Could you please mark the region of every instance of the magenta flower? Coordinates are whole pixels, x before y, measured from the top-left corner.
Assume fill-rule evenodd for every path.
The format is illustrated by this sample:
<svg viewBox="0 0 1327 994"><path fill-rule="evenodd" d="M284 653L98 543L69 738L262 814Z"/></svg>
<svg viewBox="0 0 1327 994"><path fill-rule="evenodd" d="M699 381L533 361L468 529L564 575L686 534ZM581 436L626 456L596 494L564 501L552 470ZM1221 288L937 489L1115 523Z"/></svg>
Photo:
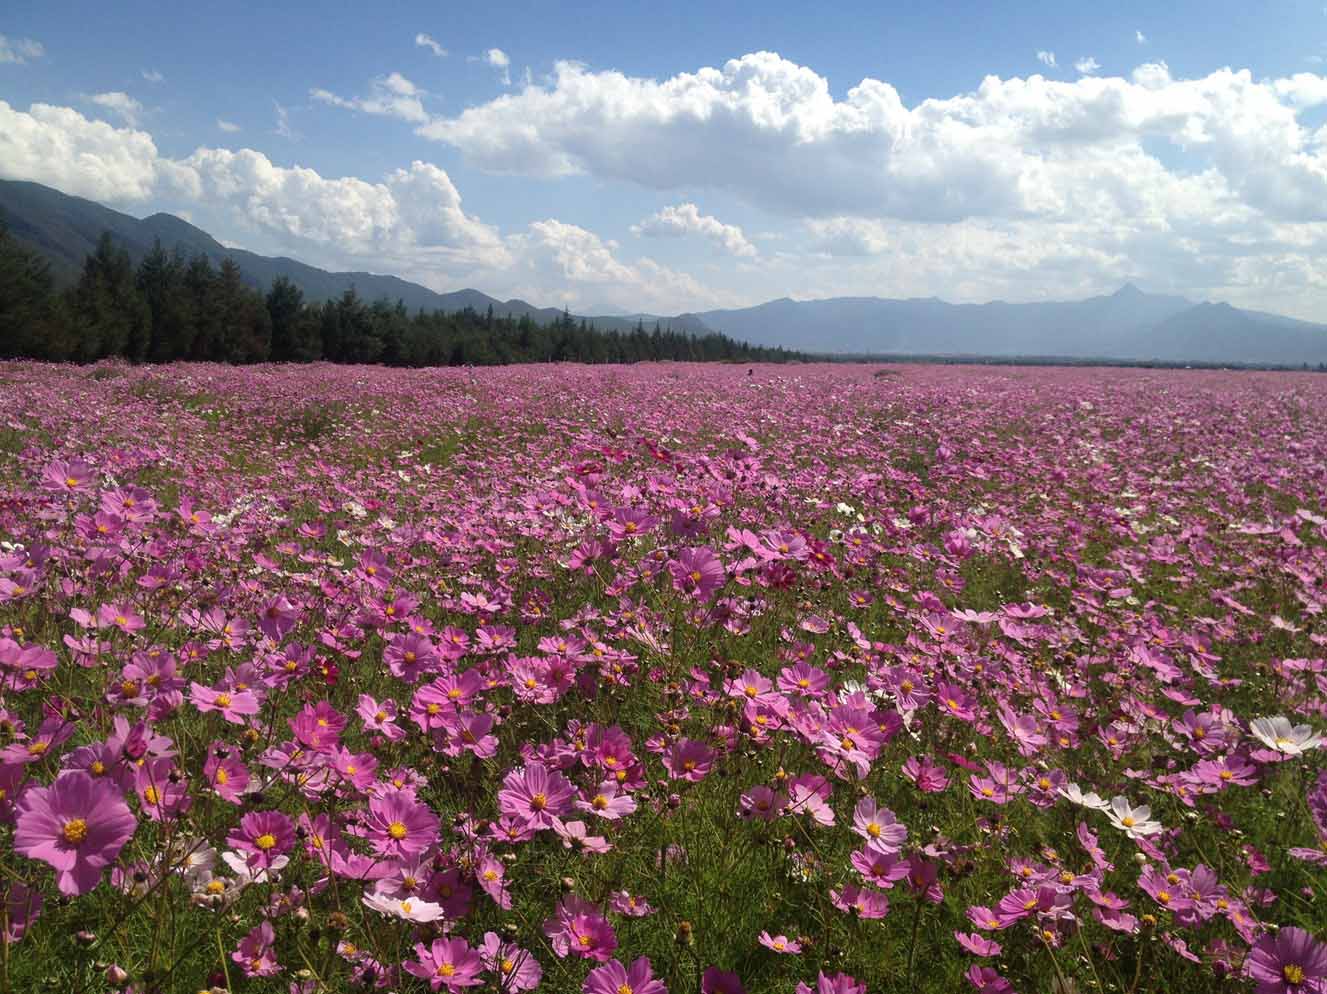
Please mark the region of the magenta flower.
<svg viewBox="0 0 1327 994"><path fill-rule="evenodd" d="M285 814L275 811L245 813L239 826L228 835L227 843L246 856L245 862L249 868L255 870L277 868L284 864L282 857L293 849L295 838L294 824Z"/></svg>
<svg viewBox="0 0 1327 994"><path fill-rule="evenodd" d="M701 994L747 994L738 974L733 972L723 971L714 966L710 966L704 972L701 983Z"/></svg>
<svg viewBox="0 0 1327 994"><path fill-rule="evenodd" d="M200 712L218 711L227 722L235 724L244 724L246 716L256 715L260 709L259 698L251 691L214 690L196 682L192 682L190 700Z"/></svg>
<svg viewBox="0 0 1327 994"><path fill-rule="evenodd" d="M814 990L807 984L799 982L795 990L797 994L866 994L866 985L846 974L841 973L828 976L821 972L818 976Z"/></svg>
<svg viewBox="0 0 1327 994"><path fill-rule="evenodd" d="M240 966L246 977L260 977L273 976L279 973L281 969L275 955L275 935L273 927L269 921L264 921L259 925L254 927L241 941L238 947L231 955L231 959Z"/></svg>
<svg viewBox="0 0 1327 994"><path fill-rule="evenodd" d="M583 994L667 994L667 987L653 976L651 961L646 957L640 957L626 969L616 959L594 969L588 974L582 988Z"/></svg>
<svg viewBox="0 0 1327 994"><path fill-rule="evenodd" d="M479 955L463 938L440 939L434 939L430 947L418 942L415 946L416 960L405 963L403 967L405 971L428 982L431 990L436 991L445 988L449 991L480 985L483 964Z"/></svg>
<svg viewBox="0 0 1327 994"><path fill-rule="evenodd" d="M1259 939L1247 958L1245 968L1256 984L1256 994L1316 994L1324 989L1323 981L1327 978L1327 944L1316 942L1311 934L1297 927L1281 928L1275 935L1268 934Z"/></svg>
<svg viewBox="0 0 1327 994"><path fill-rule="evenodd" d="M569 811L575 795L574 788L568 780L558 772L549 770L541 763L530 763L525 767L508 773L498 794L499 808L503 814L523 820L537 828L551 828L553 819Z"/></svg>
<svg viewBox="0 0 1327 994"><path fill-rule="evenodd" d="M109 780L97 779L82 771L72 771L61 776L49 787L32 787L24 792L16 807L15 851L29 858L43 861L55 868L58 887L62 894L73 896L84 894L96 887L105 868L116 860L120 851L136 830L137 822L119 790Z"/></svg>
<svg viewBox="0 0 1327 994"><path fill-rule="evenodd" d="M803 950L799 942L782 934L771 936L768 931L762 931L758 937L758 942L763 946L777 953L793 955L798 954Z"/></svg>
<svg viewBox="0 0 1327 994"><path fill-rule="evenodd" d="M584 899L572 894L564 898L559 904L554 916L543 924L543 930L556 954L562 958L572 953L601 962L609 960L617 946L616 936L611 926L597 907Z"/></svg>
<svg viewBox="0 0 1327 994"><path fill-rule="evenodd" d="M711 769L715 756L714 751L703 742L684 738L673 741L664 754L663 761L665 767L672 778L695 782L702 780Z"/></svg>
<svg viewBox="0 0 1327 994"><path fill-rule="evenodd" d="M872 797L864 797L855 806L853 817L853 832L867 840L868 847L882 854L896 854L908 837L907 826L898 822L893 812L888 809L879 806Z"/></svg>
<svg viewBox="0 0 1327 994"><path fill-rule="evenodd" d="M339 737L346 725L346 719L326 701L321 701L314 705L306 705L295 718L290 720L290 726L297 741L315 752L331 752L339 743Z"/></svg>
<svg viewBox="0 0 1327 994"><path fill-rule="evenodd" d="M513 994L537 988L542 978L542 966L530 952L515 944L503 942L497 934L486 931L480 951L481 959L486 969L495 975L499 990Z"/></svg>
<svg viewBox="0 0 1327 994"><path fill-rule="evenodd" d="M424 804L416 800L412 791L394 790L370 799L364 821L368 840L377 854L384 857L403 858L423 852L437 842L440 823L435 814Z"/></svg>
<svg viewBox="0 0 1327 994"><path fill-rule="evenodd" d="M707 547L695 547L681 550L669 566L675 589L698 600L708 600L725 582L725 573L723 565L715 553Z"/></svg>

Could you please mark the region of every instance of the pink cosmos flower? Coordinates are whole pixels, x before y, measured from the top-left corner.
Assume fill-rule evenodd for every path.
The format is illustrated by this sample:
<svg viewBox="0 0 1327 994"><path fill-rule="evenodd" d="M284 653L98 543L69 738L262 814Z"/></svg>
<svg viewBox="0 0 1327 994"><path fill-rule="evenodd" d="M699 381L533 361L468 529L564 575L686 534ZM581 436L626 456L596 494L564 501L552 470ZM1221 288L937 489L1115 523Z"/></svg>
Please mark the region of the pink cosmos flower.
<svg viewBox="0 0 1327 994"><path fill-rule="evenodd" d="M579 852L601 854L609 851L613 848L604 837L590 835L584 822L577 820L565 822L555 817L552 826L555 832L562 840L565 848L575 849Z"/></svg>
<svg viewBox="0 0 1327 994"><path fill-rule="evenodd" d="M853 831L867 841L868 847L883 854L897 853L907 838L908 832L906 825L898 822L893 812L888 809L879 806L873 798L865 797L858 801L853 814Z"/></svg>
<svg viewBox="0 0 1327 994"><path fill-rule="evenodd" d="M480 956L463 938L434 939L430 947L418 942L414 947L416 959L402 965L405 971L428 982L431 990L436 991L446 988L449 992L462 988L476 986L483 982L480 977L483 966Z"/></svg>
<svg viewBox="0 0 1327 994"><path fill-rule="evenodd" d="M672 778L695 782L702 780L710 772L716 754L705 743L695 740L683 738L674 741L668 748L663 757L664 765Z"/></svg>
<svg viewBox="0 0 1327 994"><path fill-rule="evenodd" d="M245 717L258 714L260 709L260 703L256 693L249 691L215 690L196 682L192 682L190 700L200 712L218 711L227 722L235 724L245 724Z"/></svg>
<svg viewBox="0 0 1327 994"><path fill-rule="evenodd" d="M574 788L562 774L549 770L541 763L531 763L526 766L508 773L498 794L499 809L507 816L520 819L537 828L551 828L554 818L568 812L575 796Z"/></svg>
<svg viewBox="0 0 1327 994"><path fill-rule="evenodd" d="M610 924L596 906L572 893L561 900L553 917L544 923L543 930L556 954L561 958L572 954L602 962L609 960L617 946L617 938Z"/></svg>
<svg viewBox="0 0 1327 994"><path fill-rule="evenodd" d="M1248 956L1245 969L1256 985L1256 994L1313 994L1324 989L1323 982L1327 977L1327 944L1316 942L1311 934L1297 927L1281 928L1275 935L1268 934L1260 938Z"/></svg>
<svg viewBox="0 0 1327 994"><path fill-rule="evenodd" d="M928 757L911 757L903 764L902 771L903 775L924 793L939 793L947 789L949 782L948 773Z"/></svg>
<svg viewBox="0 0 1327 994"><path fill-rule="evenodd" d="M745 818L755 818L765 821L773 820L782 813L787 801L785 796L764 785L757 785L741 795L739 803L739 816Z"/></svg>
<svg viewBox="0 0 1327 994"><path fill-rule="evenodd" d="M725 582L725 573L723 564L711 549L704 547L694 547L681 550L669 564L675 589L698 600L708 600Z"/></svg>
<svg viewBox="0 0 1327 994"><path fill-rule="evenodd" d="M965 950L971 954L984 957L997 956L1002 952L1002 946L993 940L975 933L966 933L955 931L953 936Z"/></svg>
<svg viewBox="0 0 1327 994"><path fill-rule="evenodd" d="M542 966L530 952L512 943L503 942L496 933L486 932L480 950L481 959L486 969L495 975L499 989L506 994L516 994L536 988L542 979Z"/></svg>
<svg viewBox="0 0 1327 994"><path fill-rule="evenodd" d="M231 959L238 964L246 977L259 977L274 976L282 970L275 956L275 931L270 921L264 921L259 925L254 927L241 941L238 947L231 955Z"/></svg>
<svg viewBox="0 0 1327 994"><path fill-rule="evenodd" d="M710 966L704 972L701 983L701 994L747 994L738 974L721 970L714 966Z"/></svg>
<svg viewBox="0 0 1327 994"><path fill-rule="evenodd" d="M61 776L49 787L31 787L23 793L16 807L16 825L13 843L15 851L29 858L45 861L56 870L58 888L63 895L77 896L96 888L105 867L114 862L122 848L136 830L137 822L119 790L108 780L94 778L82 771L72 771Z"/></svg>
<svg viewBox="0 0 1327 994"><path fill-rule="evenodd" d="M623 890L612 893L609 905L611 909L628 917L644 917L654 913L654 909L646 899L631 894Z"/></svg>
<svg viewBox="0 0 1327 994"><path fill-rule="evenodd" d="M246 855L245 862L250 869L269 869L283 856L293 849L295 839L294 824L287 816L277 811L263 811L244 814L238 827L227 836L228 844Z"/></svg>
<svg viewBox="0 0 1327 994"><path fill-rule="evenodd" d="M668 994L666 986L653 976L651 961L646 957L640 957L626 969L616 959L594 969L588 974L582 988L583 994L663 994Z"/></svg>
<svg viewBox="0 0 1327 994"><path fill-rule="evenodd" d="M634 812L638 808L635 800L629 793L621 792L615 780L605 780L592 794L588 792L575 802L575 808L608 820L617 820Z"/></svg>
<svg viewBox="0 0 1327 994"><path fill-rule="evenodd" d="M339 743L339 737L346 725L346 719L326 701L321 701L314 705L306 705L289 723L297 741L314 752L331 752Z"/></svg>
<svg viewBox="0 0 1327 994"><path fill-rule="evenodd" d="M368 839L377 855L393 858L403 858L423 852L438 840L439 820L427 806L415 799L413 792L396 790L370 798L365 819L365 827Z"/></svg>
<svg viewBox="0 0 1327 994"><path fill-rule="evenodd" d="M846 974L840 973L828 976L820 972L814 989L805 983L799 982L795 990L795 994L867 994L867 989L865 984Z"/></svg>
<svg viewBox="0 0 1327 994"><path fill-rule="evenodd" d="M802 950L801 944L794 939L790 939L785 935L781 934L773 936L767 931L762 931L758 937L759 943L777 953L792 955L799 954Z"/></svg>
<svg viewBox="0 0 1327 994"><path fill-rule="evenodd" d="M881 919L888 915L889 903L886 895L868 888L863 888L849 883L841 889L831 890L831 902L834 907L842 911L854 914L858 917L866 920Z"/></svg>
<svg viewBox="0 0 1327 994"><path fill-rule="evenodd" d="M85 461L77 458L69 460L57 460L47 465L42 474L42 487L47 490L59 493L80 493L91 489L93 474L92 467Z"/></svg>

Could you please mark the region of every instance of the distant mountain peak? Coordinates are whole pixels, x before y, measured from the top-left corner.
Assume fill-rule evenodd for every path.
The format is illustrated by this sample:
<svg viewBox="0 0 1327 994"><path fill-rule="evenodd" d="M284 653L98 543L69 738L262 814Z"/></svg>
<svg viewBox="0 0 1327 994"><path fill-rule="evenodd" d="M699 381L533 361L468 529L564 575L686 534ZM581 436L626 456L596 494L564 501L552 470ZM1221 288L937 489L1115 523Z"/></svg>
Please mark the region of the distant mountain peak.
<svg viewBox="0 0 1327 994"><path fill-rule="evenodd" d="M1137 298L1145 295L1133 282L1127 282L1111 295L1116 298Z"/></svg>

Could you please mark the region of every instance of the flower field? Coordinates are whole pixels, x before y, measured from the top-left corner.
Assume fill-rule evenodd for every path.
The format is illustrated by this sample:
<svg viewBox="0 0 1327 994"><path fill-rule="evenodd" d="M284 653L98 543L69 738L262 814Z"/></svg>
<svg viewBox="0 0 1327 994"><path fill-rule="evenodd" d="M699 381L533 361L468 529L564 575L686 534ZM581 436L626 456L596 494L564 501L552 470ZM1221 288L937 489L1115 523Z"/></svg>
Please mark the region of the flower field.
<svg viewBox="0 0 1327 994"><path fill-rule="evenodd" d="M588 994L767 994L1327 991L1327 377L1306 374L944 367L663 365L434 368L0 365L0 992L584 991Z"/></svg>

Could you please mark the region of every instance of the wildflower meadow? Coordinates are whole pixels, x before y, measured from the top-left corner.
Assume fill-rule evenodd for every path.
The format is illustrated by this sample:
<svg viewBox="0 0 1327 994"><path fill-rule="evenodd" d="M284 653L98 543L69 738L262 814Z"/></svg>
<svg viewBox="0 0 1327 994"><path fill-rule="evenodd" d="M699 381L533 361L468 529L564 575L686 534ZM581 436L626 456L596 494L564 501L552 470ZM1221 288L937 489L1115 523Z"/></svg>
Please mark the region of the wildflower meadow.
<svg viewBox="0 0 1327 994"><path fill-rule="evenodd" d="M0 992L549 992L553 994L882 994L886 992L1323 994L1327 982L1327 378L1294 373L850 365L550 365L476 369L5 363L0 377Z"/></svg>

